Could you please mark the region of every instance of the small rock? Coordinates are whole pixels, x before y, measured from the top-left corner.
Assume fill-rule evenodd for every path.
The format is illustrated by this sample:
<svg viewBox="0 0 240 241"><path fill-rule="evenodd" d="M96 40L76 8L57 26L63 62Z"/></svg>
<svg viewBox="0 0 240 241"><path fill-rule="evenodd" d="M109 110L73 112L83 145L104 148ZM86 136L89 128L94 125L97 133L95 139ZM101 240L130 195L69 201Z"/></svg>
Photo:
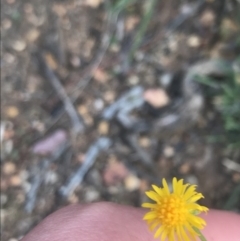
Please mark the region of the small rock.
<svg viewBox="0 0 240 241"><path fill-rule="evenodd" d="M174 156L175 152L174 148L170 146L166 146L163 151L163 153L166 158L170 158Z"/></svg>
<svg viewBox="0 0 240 241"><path fill-rule="evenodd" d="M141 147L146 148L150 146L150 139L146 137L142 137L139 139L139 143Z"/></svg>
<svg viewBox="0 0 240 241"><path fill-rule="evenodd" d="M103 174L103 178L104 182L108 185L113 185L121 181L128 175L128 171L124 164L118 161L114 160L112 161L110 161L110 162L105 170Z"/></svg>
<svg viewBox="0 0 240 241"><path fill-rule="evenodd" d="M81 59L77 56L73 56L70 58L70 62L72 66L72 67L76 68L80 67L81 63Z"/></svg>
<svg viewBox="0 0 240 241"><path fill-rule="evenodd" d="M18 239L12 238L11 238L7 241L18 241Z"/></svg>
<svg viewBox="0 0 240 241"><path fill-rule="evenodd" d="M144 98L146 102L147 102L154 107L157 108L163 107L167 105L170 101L168 96L165 90L161 89L149 89L144 92Z"/></svg>
<svg viewBox="0 0 240 241"><path fill-rule="evenodd" d="M19 52L23 51L26 47L26 42L25 42L22 40L19 40L15 41L12 45L13 49Z"/></svg>
<svg viewBox="0 0 240 241"><path fill-rule="evenodd" d="M98 131L100 135L107 135L109 131L109 123L105 121L101 121L99 125L98 126Z"/></svg>
<svg viewBox="0 0 240 241"><path fill-rule="evenodd" d="M94 79L99 82L102 83L107 83L105 82L109 81L110 77L109 75L105 70L98 68L94 73Z"/></svg>
<svg viewBox="0 0 240 241"><path fill-rule="evenodd" d="M10 162L6 162L6 164L5 162L2 168L3 173L6 175L10 175L15 173L16 171L16 165L14 163Z"/></svg>
<svg viewBox="0 0 240 241"><path fill-rule="evenodd" d="M94 107L97 111L101 111L104 107L104 103L102 99L96 99L94 102Z"/></svg>
<svg viewBox="0 0 240 241"><path fill-rule="evenodd" d="M133 75L128 78L128 83L131 85L137 85L139 82L139 77L135 75Z"/></svg>
<svg viewBox="0 0 240 241"><path fill-rule="evenodd" d="M214 25L215 20L216 16L214 12L212 10L208 9L204 11L200 17L200 23L205 27L209 27Z"/></svg>
<svg viewBox="0 0 240 241"><path fill-rule="evenodd" d="M191 37L190 35L187 42L190 47L196 48L200 46L201 45L201 41L199 37L195 35L191 35Z"/></svg>
<svg viewBox="0 0 240 241"><path fill-rule="evenodd" d="M95 201L99 199L100 195L98 191L93 189L90 189L86 191L85 197L85 201L90 202L91 202Z"/></svg>
<svg viewBox="0 0 240 241"><path fill-rule="evenodd" d="M22 182L22 181L19 175L14 175L10 177L9 182L12 187L17 187L21 186Z"/></svg>
<svg viewBox="0 0 240 241"><path fill-rule="evenodd" d="M26 35L26 40L27 38L28 42L32 43L36 41L39 37L40 36L40 32L36 29L32 29L28 31Z"/></svg>
<svg viewBox="0 0 240 241"><path fill-rule="evenodd" d="M129 175L129 177L128 175L124 181L125 185L125 186L128 191L132 191L137 190L140 188L141 182L139 178L133 175Z"/></svg>
<svg viewBox="0 0 240 241"><path fill-rule="evenodd" d="M182 174L186 174L189 173L189 172L191 168L190 164L188 163L184 163L184 164L180 166L179 172Z"/></svg>
<svg viewBox="0 0 240 241"><path fill-rule="evenodd" d="M164 73L166 74L161 75L159 79L159 81L162 87L164 88L168 88L171 83L173 78L173 74L169 73Z"/></svg>
<svg viewBox="0 0 240 241"><path fill-rule="evenodd" d="M98 8L99 6L102 2L102 0L85 0L85 5L90 7L93 8Z"/></svg>
<svg viewBox="0 0 240 241"><path fill-rule="evenodd" d="M109 102L107 103L112 103L115 99L115 93L112 91L108 91L104 93L104 97L105 101Z"/></svg>
<svg viewBox="0 0 240 241"><path fill-rule="evenodd" d="M83 116L87 114L88 114L88 107L87 109L86 105L80 105L80 107L79 105L77 109L79 114Z"/></svg>
<svg viewBox="0 0 240 241"><path fill-rule="evenodd" d="M12 118L16 118L19 114L19 109L15 106L8 106L6 109L6 113L7 117Z"/></svg>
<svg viewBox="0 0 240 241"><path fill-rule="evenodd" d="M79 201L79 199L75 193L73 193L69 196L71 197L68 197L68 199L69 203L74 204L78 203Z"/></svg>
<svg viewBox="0 0 240 241"><path fill-rule="evenodd" d="M132 16L126 17L125 24L125 28L126 32L130 32L135 28L138 23L139 23L140 19L138 16L130 15Z"/></svg>
<svg viewBox="0 0 240 241"><path fill-rule="evenodd" d="M52 70L56 70L58 66L58 64L55 58L52 54L48 53L44 53L46 54L44 56L47 63Z"/></svg>

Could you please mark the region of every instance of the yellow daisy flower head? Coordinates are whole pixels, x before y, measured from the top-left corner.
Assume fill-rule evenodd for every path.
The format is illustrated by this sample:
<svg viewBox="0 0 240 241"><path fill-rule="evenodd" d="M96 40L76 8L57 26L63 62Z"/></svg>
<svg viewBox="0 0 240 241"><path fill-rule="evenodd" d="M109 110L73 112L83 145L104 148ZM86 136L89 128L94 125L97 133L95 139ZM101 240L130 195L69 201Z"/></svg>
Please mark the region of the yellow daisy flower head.
<svg viewBox="0 0 240 241"><path fill-rule="evenodd" d="M199 230L204 228L206 224L204 220L196 215L200 214L199 213L208 211L208 208L200 205L195 202L204 197L201 193L196 192L196 185L183 184L183 179L179 180L173 177L172 184L173 190L174 191L170 192L168 185L165 179L162 180L162 188L152 185L153 189L154 190L146 192L146 195L157 203L143 203L142 207L146 208L150 208L150 212L146 213L143 219L147 221L148 224L151 231L156 230L154 237L156 238L160 236L162 241L165 241L166 237L170 241L176 241L180 240L189 241L196 240L196 237L202 236Z"/></svg>

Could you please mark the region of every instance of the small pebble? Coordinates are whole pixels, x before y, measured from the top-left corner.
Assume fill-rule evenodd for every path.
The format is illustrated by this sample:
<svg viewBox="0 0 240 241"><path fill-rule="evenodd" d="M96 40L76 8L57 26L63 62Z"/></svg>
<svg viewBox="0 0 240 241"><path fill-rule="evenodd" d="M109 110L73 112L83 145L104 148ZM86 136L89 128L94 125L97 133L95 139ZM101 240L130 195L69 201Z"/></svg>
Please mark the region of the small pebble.
<svg viewBox="0 0 240 241"><path fill-rule="evenodd" d="M7 117L12 118L14 118L18 116L19 114L19 109L16 107L14 106L10 106L6 108L6 113Z"/></svg>
<svg viewBox="0 0 240 241"><path fill-rule="evenodd" d="M191 168L190 164L188 163L184 163L184 164L180 166L179 172L182 174L186 174L189 173L189 172Z"/></svg>
<svg viewBox="0 0 240 241"><path fill-rule="evenodd" d="M139 178L133 175L130 175L126 177L124 181L125 186L128 191L132 191L137 190L140 188L141 182Z"/></svg>
<svg viewBox="0 0 240 241"><path fill-rule="evenodd" d="M112 91L108 91L104 93L104 97L105 101L109 102L107 103L112 103L115 99L115 93Z"/></svg>
<svg viewBox="0 0 240 241"><path fill-rule="evenodd" d="M166 146L163 151L163 153L166 158L170 158L174 156L175 152L174 148L170 146Z"/></svg>
<svg viewBox="0 0 240 241"><path fill-rule="evenodd" d="M104 103L102 99L96 99L94 102L94 107L97 111L101 111L104 107Z"/></svg>
<svg viewBox="0 0 240 241"><path fill-rule="evenodd" d="M150 139L146 137L141 137L139 140L139 142L140 146L146 148L150 146Z"/></svg>
<svg viewBox="0 0 240 241"><path fill-rule="evenodd" d="M100 135L107 135L109 131L109 123L105 121L101 121L99 125L98 126L98 131Z"/></svg>
<svg viewBox="0 0 240 241"><path fill-rule="evenodd" d="M159 81L162 87L166 89L171 83L173 78L173 75L170 73L166 73L162 75L161 75L159 79Z"/></svg>
<svg viewBox="0 0 240 241"><path fill-rule="evenodd" d="M40 32L36 29L32 29L28 31L26 35L26 39L31 43L36 41L39 37L40 36Z"/></svg>
<svg viewBox="0 0 240 241"><path fill-rule="evenodd" d="M10 175L15 173L16 171L16 165L14 163L10 162L6 162L6 164L5 162L2 168L3 173L6 175Z"/></svg>
<svg viewBox="0 0 240 241"><path fill-rule="evenodd" d="M14 50L17 50L15 51L19 52L23 51L26 47L26 43L22 40L18 40L14 42L12 46Z"/></svg>
<svg viewBox="0 0 240 241"><path fill-rule="evenodd" d="M18 239L12 238L11 238L7 241L18 241Z"/></svg>
<svg viewBox="0 0 240 241"><path fill-rule="evenodd" d="M22 183L22 181L19 175L16 175L12 176L9 180L10 185L13 187L17 187L21 185Z"/></svg>
<svg viewBox="0 0 240 241"><path fill-rule="evenodd" d="M191 37L190 35L187 42L190 47L196 48L200 46L201 42L200 38L199 37L195 35L191 35Z"/></svg>
<svg viewBox="0 0 240 241"><path fill-rule="evenodd" d="M145 101L154 107L157 108L163 107L167 105L170 101L169 97L164 89L157 88L159 89L149 89L144 92L144 97Z"/></svg>
<svg viewBox="0 0 240 241"><path fill-rule="evenodd" d="M103 0L85 0L85 5L90 7L93 8L98 8L102 1Z"/></svg>
<svg viewBox="0 0 240 241"><path fill-rule="evenodd" d="M80 67L81 63L81 61L79 57L77 56L73 56L70 58L70 62L72 66L72 67L76 68Z"/></svg>
<svg viewBox="0 0 240 241"><path fill-rule="evenodd" d="M213 26L215 21L216 16L214 12L212 10L208 9L204 11L200 17L200 23L204 26L206 27Z"/></svg>
<svg viewBox="0 0 240 241"><path fill-rule="evenodd" d="M95 200L99 199L100 195L98 191L93 189L90 189L86 191L85 197L85 201L90 202L97 201Z"/></svg>
<svg viewBox="0 0 240 241"><path fill-rule="evenodd" d="M75 193L73 193L73 195L72 193L68 199L69 203L74 204L78 203L79 201L79 199Z"/></svg>
<svg viewBox="0 0 240 241"><path fill-rule="evenodd" d="M139 77L137 75L133 75L128 78L128 83L133 86L133 85L137 85L139 82Z"/></svg>
<svg viewBox="0 0 240 241"><path fill-rule="evenodd" d="M98 69L95 70L94 74L94 78L97 82L105 84L103 83L106 83L110 78L110 77L106 70L98 68Z"/></svg>

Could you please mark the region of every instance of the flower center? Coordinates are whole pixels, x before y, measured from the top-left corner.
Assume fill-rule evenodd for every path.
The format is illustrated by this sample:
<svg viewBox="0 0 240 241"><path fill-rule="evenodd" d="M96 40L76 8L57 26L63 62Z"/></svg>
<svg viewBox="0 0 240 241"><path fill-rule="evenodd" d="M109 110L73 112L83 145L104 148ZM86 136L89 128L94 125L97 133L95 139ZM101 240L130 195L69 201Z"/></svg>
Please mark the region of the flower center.
<svg viewBox="0 0 240 241"><path fill-rule="evenodd" d="M167 226L170 227L174 227L178 225L182 225L185 223L186 219L187 208L186 208L184 200L180 197L174 194L171 194L168 196L161 199L158 212L159 214L159 218L162 224Z"/></svg>

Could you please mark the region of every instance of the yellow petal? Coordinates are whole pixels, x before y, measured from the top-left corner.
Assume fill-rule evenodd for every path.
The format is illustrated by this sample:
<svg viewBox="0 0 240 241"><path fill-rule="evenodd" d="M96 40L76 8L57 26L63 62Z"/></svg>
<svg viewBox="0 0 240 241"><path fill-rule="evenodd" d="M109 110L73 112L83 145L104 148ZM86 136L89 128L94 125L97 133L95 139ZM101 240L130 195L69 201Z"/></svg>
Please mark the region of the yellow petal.
<svg viewBox="0 0 240 241"><path fill-rule="evenodd" d="M162 181L163 186L163 190L168 196L170 193L168 186L168 185L165 178L163 178Z"/></svg>
<svg viewBox="0 0 240 241"><path fill-rule="evenodd" d="M159 198L158 194L153 191L149 191L144 193L151 199L157 202L159 202Z"/></svg>
<svg viewBox="0 0 240 241"><path fill-rule="evenodd" d="M186 232L182 226L180 226L180 231L184 241L190 241L190 240L187 234L186 233Z"/></svg>
<svg viewBox="0 0 240 241"><path fill-rule="evenodd" d="M195 202L202 198L204 198L204 196L200 193L197 194L193 196L188 200L191 202Z"/></svg>
<svg viewBox="0 0 240 241"><path fill-rule="evenodd" d="M145 220L158 218L157 217L157 213L155 212L149 212L145 214L143 219Z"/></svg>
<svg viewBox="0 0 240 241"><path fill-rule="evenodd" d="M157 207L158 205L157 204L147 203L143 203L142 206L144 208L149 208L153 209Z"/></svg>
<svg viewBox="0 0 240 241"><path fill-rule="evenodd" d="M188 201L189 198L196 194L195 189L196 189L196 185L193 185L189 187L188 188L186 191L184 195L184 200Z"/></svg>
<svg viewBox="0 0 240 241"><path fill-rule="evenodd" d="M155 223L152 223L149 227L152 232L159 224L158 222L153 222Z"/></svg>
<svg viewBox="0 0 240 241"><path fill-rule="evenodd" d="M155 238L159 237L164 229L164 226L162 226L159 228L158 229L155 234L154 237Z"/></svg>
<svg viewBox="0 0 240 241"><path fill-rule="evenodd" d="M163 194L163 193L162 189L156 186L157 185L152 185L152 187L159 196L162 196Z"/></svg>
<svg viewBox="0 0 240 241"><path fill-rule="evenodd" d="M178 184L177 186L178 183L176 177L174 177L172 182L173 188L173 192L176 193L178 188Z"/></svg>
<svg viewBox="0 0 240 241"><path fill-rule="evenodd" d="M177 184L177 189L176 193L180 195L183 193L183 189L184 187L183 183L183 179L182 179L178 181Z"/></svg>

